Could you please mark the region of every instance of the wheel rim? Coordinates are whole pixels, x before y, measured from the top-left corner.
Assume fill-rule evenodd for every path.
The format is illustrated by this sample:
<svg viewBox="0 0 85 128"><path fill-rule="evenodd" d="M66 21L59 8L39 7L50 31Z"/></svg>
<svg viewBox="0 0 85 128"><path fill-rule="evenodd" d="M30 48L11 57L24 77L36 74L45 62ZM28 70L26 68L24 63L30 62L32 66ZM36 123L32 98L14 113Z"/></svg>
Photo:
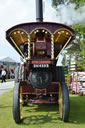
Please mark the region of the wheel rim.
<svg viewBox="0 0 85 128"><path fill-rule="evenodd" d="M60 84L59 86L59 108L60 116L61 120L63 116L63 101L62 88Z"/></svg>
<svg viewBox="0 0 85 128"><path fill-rule="evenodd" d="M22 119L22 103L23 105L22 96L22 87L20 85L20 119Z"/></svg>

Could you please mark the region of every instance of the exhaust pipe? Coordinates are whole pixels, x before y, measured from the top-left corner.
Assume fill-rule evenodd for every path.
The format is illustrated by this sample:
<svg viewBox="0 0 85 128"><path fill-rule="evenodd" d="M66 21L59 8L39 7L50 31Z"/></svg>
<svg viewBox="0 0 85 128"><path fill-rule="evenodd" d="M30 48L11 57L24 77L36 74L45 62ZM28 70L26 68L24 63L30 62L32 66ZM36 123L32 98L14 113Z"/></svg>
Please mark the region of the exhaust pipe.
<svg viewBox="0 0 85 128"><path fill-rule="evenodd" d="M36 21L39 22L43 22L43 5L42 0L36 0Z"/></svg>

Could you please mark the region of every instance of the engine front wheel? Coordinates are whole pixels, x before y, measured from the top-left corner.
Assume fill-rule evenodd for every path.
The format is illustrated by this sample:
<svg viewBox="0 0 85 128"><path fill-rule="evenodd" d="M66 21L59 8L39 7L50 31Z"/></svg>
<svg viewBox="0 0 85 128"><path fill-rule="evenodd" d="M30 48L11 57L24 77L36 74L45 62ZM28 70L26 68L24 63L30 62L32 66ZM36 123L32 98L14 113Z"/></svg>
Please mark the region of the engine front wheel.
<svg viewBox="0 0 85 128"><path fill-rule="evenodd" d="M15 83L14 91L13 100L13 117L16 123L21 123L22 119L22 86L20 86L20 83Z"/></svg>
<svg viewBox="0 0 85 128"><path fill-rule="evenodd" d="M69 105L70 107L69 102L69 94L67 86L65 83L63 83L59 85L59 107L60 117L64 122L68 122L69 120L69 109L70 111Z"/></svg>

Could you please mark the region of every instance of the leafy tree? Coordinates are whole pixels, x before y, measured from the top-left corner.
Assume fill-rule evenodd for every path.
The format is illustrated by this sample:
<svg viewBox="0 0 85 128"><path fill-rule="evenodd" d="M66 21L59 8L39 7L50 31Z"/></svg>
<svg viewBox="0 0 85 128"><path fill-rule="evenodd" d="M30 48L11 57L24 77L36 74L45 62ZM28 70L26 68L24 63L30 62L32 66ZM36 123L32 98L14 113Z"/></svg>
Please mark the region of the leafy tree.
<svg viewBox="0 0 85 128"><path fill-rule="evenodd" d="M80 48L81 48L80 57L80 61L77 61L77 64L83 66L84 71L85 69L85 33L83 33L82 36Z"/></svg>
<svg viewBox="0 0 85 128"><path fill-rule="evenodd" d="M79 56L81 51L80 46L80 39L76 39L78 40L73 41L73 43L72 43L66 48L67 52L67 55L71 56L69 57L72 58L72 56L75 56L75 61L77 61L78 57ZM69 60L71 61L71 59ZM70 62L70 63L71 63L72 62Z"/></svg>
<svg viewBox="0 0 85 128"><path fill-rule="evenodd" d="M66 1L69 5L69 3L75 3L77 8L80 6L81 6L85 4L85 0L52 0L52 6L56 7L61 4L64 4Z"/></svg>
<svg viewBox="0 0 85 128"><path fill-rule="evenodd" d="M78 34L79 33L80 36L79 39L76 39L76 43L75 41L68 49L67 47L67 53L68 55L72 55L75 56L75 61L78 65L82 66L85 71L85 25L84 24L82 25L77 25L73 26L73 30L74 28Z"/></svg>
<svg viewBox="0 0 85 128"><path fill-rule="evenodd" d="M56 7L61 4L64 4L64 0L52 0L52 6Z"/></svg>
<svg viewBox="0 0 85 128"><path fill-rule="evenodd" d="M70 0L71 3L75 3L77 6L77 7L81 6L85 4L85 0Z"/></svg>
<svg viewBox="0 0 85 128"><path fill-rule="evenodd" d="M70 58L73 56L75 56L75 60L78 65L83 66L84 69L85 67L85 24L78 24L74 26L71 27L77 31L75 32L79 34L79 39L75 39L77 40L73 42L66 50L67 50L67 54L71 57ZM76 11L80 5L81 6L85 5L85 0L52 0L52 6L56 8L54 9L57 9L57 6L61 4L64 4L66 1L68 5L70 3L75 3L76 5L76 9L75 7ZM65 65L66 60L64 59L66 59L64 55L64 57L62 61L63 65ZM69 62L70 64L70 59Z"/></svg>

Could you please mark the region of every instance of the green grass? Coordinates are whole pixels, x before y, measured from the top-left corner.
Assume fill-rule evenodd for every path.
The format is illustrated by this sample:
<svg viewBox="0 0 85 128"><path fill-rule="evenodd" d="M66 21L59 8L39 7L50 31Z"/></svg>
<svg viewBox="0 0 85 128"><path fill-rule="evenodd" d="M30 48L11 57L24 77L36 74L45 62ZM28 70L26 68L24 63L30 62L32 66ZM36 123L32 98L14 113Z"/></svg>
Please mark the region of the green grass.
<svg viewBox="0 0 85 128"><path fill-rule="evenodd" d="M9 79L6 79L6 81L11 81L16 79L11 79L13 78ZM0 83L2 81L0 78Z"/></svg>
<svg viewBox="0 0 85 128"><path fill-rule="evenodd" d="M33 105L31 104L26 107L23 107L23 123L19 125L14 122L12 114L12 98L13 92L11 91L12 92L8 92L2 95L0 95L0 128L85 128L85 96L80 97L78 96L71 95L70 98L70 119L69 123L65 123L59 119L59 115L58 108L56 105Z"/></svg>

